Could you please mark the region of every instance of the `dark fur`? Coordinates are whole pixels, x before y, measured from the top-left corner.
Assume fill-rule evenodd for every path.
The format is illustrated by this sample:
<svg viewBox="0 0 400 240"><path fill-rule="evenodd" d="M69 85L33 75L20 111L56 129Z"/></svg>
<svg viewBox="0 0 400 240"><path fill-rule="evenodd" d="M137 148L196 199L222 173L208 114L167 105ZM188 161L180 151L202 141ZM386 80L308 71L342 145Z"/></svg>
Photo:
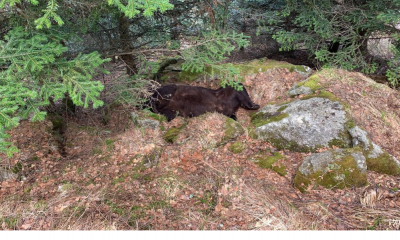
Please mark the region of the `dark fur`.
<svg viewBox="0 0 400 240"><path fill-rule="evenodd" d="M156 90L149 101L150 106L152 111L166 116L169 122L177 116L188 117L195 117L203 114L207 112L218 112L223 114L236 120L237 119L235 114L239 107L249 110L254 110L259 109L260 106L252 102L245 88L241 91L237 91L231 87L221 88L214 90L201 87L181 85L177 85L176 84L163 86Z"/></svg>

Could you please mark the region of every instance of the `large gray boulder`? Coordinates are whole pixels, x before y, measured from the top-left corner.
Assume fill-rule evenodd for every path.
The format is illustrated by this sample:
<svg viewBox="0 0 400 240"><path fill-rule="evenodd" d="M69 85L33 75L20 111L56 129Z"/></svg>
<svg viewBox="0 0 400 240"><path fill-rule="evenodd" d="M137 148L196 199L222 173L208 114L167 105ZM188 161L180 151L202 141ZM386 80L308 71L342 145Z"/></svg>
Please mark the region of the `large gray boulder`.
<svg viewBox="0 0 400 240"><path fill-rule="evenodd" d="M324 152L312 154L304 159L302 164L296 174L294 180L294 184L299 190L304 191L308 188L310 184L331 188L361 187L367 184L367 176L366 172L367 168L366 161L362 151L355 149L335 149Z"/></svg>
<svg viewBox="0 0 400 240"><path fill-rule="evenodd" d="M349 121L341 103L340 102L321 97L314 97L304 100L297 100L286 104L276 105L268 105L262 109L252 117L252 123L255 127L253 136L259 139L262 139L271 143L280 149L286 149L304 152L311 152L322 147L329 147L334 145L343 148L347 148L351 147L351 138L344 124Z"/></svg>

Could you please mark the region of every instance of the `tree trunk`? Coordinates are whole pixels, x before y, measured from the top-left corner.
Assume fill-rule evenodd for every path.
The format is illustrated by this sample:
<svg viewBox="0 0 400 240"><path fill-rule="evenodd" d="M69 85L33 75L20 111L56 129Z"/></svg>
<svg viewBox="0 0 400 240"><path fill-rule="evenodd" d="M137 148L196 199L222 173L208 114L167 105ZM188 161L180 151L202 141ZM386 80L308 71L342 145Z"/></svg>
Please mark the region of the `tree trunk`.
<svg viewBox="0 0 400 240"><path fill-rule="evenodd" d="M123 52L128 52L133 50L133 45L132 47L129 29L130 23L129 24L129 19L122 14L121 14L119 18L119 27L120 45L121 47ZM131 76L132 75L137 73L136 61L135 57L130 54L124 54L126 55L121 55L120 57L125 63L126 64L127 74Z"/></svg>

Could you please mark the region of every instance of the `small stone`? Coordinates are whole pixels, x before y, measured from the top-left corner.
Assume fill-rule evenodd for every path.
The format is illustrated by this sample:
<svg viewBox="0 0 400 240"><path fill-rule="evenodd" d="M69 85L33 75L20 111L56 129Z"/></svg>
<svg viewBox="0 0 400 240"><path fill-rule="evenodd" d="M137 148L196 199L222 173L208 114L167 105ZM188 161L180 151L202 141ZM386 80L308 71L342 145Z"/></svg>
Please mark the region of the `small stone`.
<svg viewBox="0 0 400 240"><path fill-rule="evenodd" d="M295 85L295 86L291 88L288 92L288 95L292 97L299 95L308 95L313 93L311 89L311 88L303 86L298 87L300 86Z"/></svg>
<svg viewBox="0 0 400 240"><path fill-rule="evenodd" d="M12 170L1 168L0 169L0 181L4 181L10 179L16 179L18 175L12 172Z"/></svg>

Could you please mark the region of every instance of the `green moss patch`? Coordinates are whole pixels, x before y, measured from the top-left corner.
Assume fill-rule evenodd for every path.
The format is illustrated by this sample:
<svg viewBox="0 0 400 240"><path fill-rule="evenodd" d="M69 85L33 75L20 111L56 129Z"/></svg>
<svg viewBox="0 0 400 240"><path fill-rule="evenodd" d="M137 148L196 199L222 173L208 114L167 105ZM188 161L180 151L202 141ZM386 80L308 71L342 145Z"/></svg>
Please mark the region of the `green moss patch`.
<svg viewBox="0 0 400 240"><path fill-rule="evenodd" d="M295 72L294 71L298 72L307 73L307 71L306 67L299 65L294 65L289 63L276 61L272 60L262 59L257 59L259 60L254 60L246 63L236 64L233 65L240 71L241 75L247 75L256 74L260 72L265 72L271 69L278 68L283 68L287 69L291 72Z"/></svg>
<svg viewBox="0 0 400 240"><path fill-rule="evenodd" d="M357 162L353 156L350 153L342 155L334 154L333 158L338 160L329 164L323 170L317 171L308 175L305 175L298 171L294 179L294 186L302 192L306 191L310 185L318 186L322 186L328 188L337 189L341 189L349 187L358 187L365 186L368 182L366 173L361 171L357 166Z"/></svg>
<svg viewBox="0 0 400 240"><path fill-rule="evenodd" d="M276 61L270 60L265 65L265 71L269 69L278 68L283 68L287 69L291 72L295 72L294 71L298 72L307 73L307 70L305 66L299 65L294 65L289 63Z"/></svg>
<svg viewBox="0 0 400 240"><path fill-rule="evenodd" d="M164 135L163 138L166 142L170 143L174 143L176 141L181 130L181 128L171 127L173 128L168 129Z"/></svg>
<svg viewBox="0 0 400 240"><path fill-rule="evenodd" d="M400 175L400 168L398 165L387 152L385 152L376 158L369 158L368 155L370 154L365 154L366 158L367 166L368 170L374 171L380 173L391 175Z"/></svg>
<svg viewBox="0 0 400 240"><path fill-rule="evenodd" d="M268 139L268 142L272 144L274 146L279 150L287 150L297 152L314 152L318 149L324 147L322 146L318 146L312 147L299 145L299 144L293 141L289 141L279 138L275 138L272 136L271 135Z"/></svg>
<svg viewBox="0 0 400 240"><path fill-rule="evenodd" d="M226 119L225 126L225 130L224 135L221 141L220 145L226 144L227 142L231 141L239 136L244 134L244 130L242 126L236 121L232 119L227 117Z"/></svg>
<svg viewBox="0 0 400 240"><path fill-rule="evenodd" d="M183 71L177 74L179 75L177 77L178 81L192 81L197 80L197 79L202 77L203 76L203 72L193 72L187 71Z"/></svg>
<svg viewBox="0 0 400 240"><path fill-rule="evenodd" d="M322 88L321 84L320 83L320 77L317 75L312 75L305 81L298 84L296 85L299 87L303 86L306 87L310 88L314 93L318 90Z"/></svg>
<svg viewBox="0 0 400 240"><path fill-rule="evenodd" d="M279 175L284 176L287 174L286 168L285 166L281 164L277 164L278 159L279 160L284 159L284 155L283 157L279 152L274 152L272 156L267 152L261 152L255 156L253 161L261 167L261 168L270 169L278 173Z"/></svg>
<svg viewBox="0 0 400 240"><path fill-rule="evenodd" d="M277 122L289 116L289 114L285 113L278 113L275 115L268 115L262 112L259 112L252 116L251 121L252 126L256 127L256 128L267 124L273 122ZM284 110L285 109L281 107L280 109Z"/></svg>
<svg viewBox="0 0 400 240"><path fill-rule="evenodd" d="M351 129L357 126L356 125L356 124L353 119L348 120L345 124L345 128L347 129Z"/></svg>
<svg viewBox="0 0 400 240"><path fill-rule="evenodd" d="M305 96L306 97L301 98L301 100L305 100L317 97L324 98L326 98L334 102L338 102L342 103L342 101L340 99L330 92L322 90L318 93Z"/></svg>
<svg viewBox="0 0 400 240"><path fill-rule="evenodd" d="M235 142L228 148L232 153L236 154L241 153L245 148L246 150L246 145L243 143L239 141L238 141L236 142Z"/></svg>
<svg viewBox="0 0 400 240"><path fill-rule="evenodd" d="M147 110L143 111L144 115L144 117L149 118L151 118L160 122L167 122L167 118L163 115L151 112L152 111L145 111Z"/></svg>
<svg viewBox="0 0 400 240"><path fill-rule="evenodd" d="M328 146L331 147L348 148L352 147L351 146L351 141L348 140L352 138L351 137L348 131L345 128L345 130L340 133L339 133L338 137L329 141Z"/></svg>

